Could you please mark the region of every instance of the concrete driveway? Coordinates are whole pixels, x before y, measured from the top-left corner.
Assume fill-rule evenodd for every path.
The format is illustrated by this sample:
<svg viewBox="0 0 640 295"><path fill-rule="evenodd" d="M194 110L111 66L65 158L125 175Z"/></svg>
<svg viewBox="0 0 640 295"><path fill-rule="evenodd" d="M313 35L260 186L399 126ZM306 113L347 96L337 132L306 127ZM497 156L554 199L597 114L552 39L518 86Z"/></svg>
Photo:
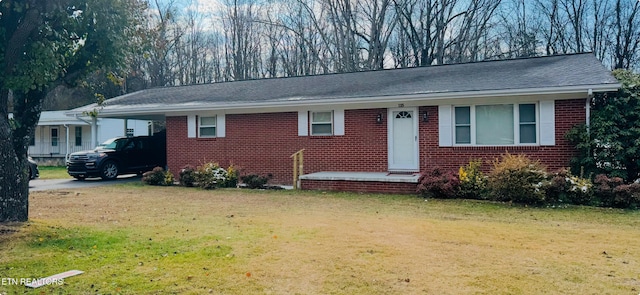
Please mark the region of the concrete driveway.
<svg viewBox="0 0 640 295"><path fill-rule="evenodd" d="M129 175L121 175L115 180L108 181L104 181L99 178L92 178L86 179L82 181L74 179L51 179L41 180L39 179L31 180L29 184L29 191L55 190L60 189L68 189L92 187L122 183L141 181L141 177L134 174Z"/></svg>

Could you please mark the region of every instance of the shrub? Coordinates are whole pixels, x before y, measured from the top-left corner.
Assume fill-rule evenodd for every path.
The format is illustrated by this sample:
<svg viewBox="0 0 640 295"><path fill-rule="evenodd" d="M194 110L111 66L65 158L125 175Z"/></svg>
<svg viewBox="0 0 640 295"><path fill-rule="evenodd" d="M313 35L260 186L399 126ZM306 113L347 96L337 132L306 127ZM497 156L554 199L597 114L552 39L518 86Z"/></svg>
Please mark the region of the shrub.
<svg viewBox="0 0 640 295"><path fill-rule="evenodd" d="M569 195L569 200L572 204L581 205L594 205L593 192L593 184L590 179L571 175L565 179L569 184L569 190L568 197Z"/></svg>
<svg viewBox="0 0 640 295"><path fill-rule="evenodd" d="M603 174L600 174L595 177L594 184L595 184L594 188L596 196L600 202L600 206L608 207L627 208L637 208L640 203L640 184L636 183L628 184L624 184L624 180L619 177L609 177Z"/></svg>
<svg viewBox="0 0 640 295"><path fill-rule="evenodd" d="M453 172L449 171L445 172L439 167L435 167L425 172L420 176L417 191L420 195L426 198L428 197L439 198L455 198L459 188L460 182L457 176Z"/></svg>
<svg viewBox="0 0 640 295"><path fill-rule="evenodd" d="M242 182L247 188L254 189L260 189L265 188L265 187L268 182L272 177L271 173L270 175L264 176L256 174L250 174L241 177Z"/></svg>
<svg viewBox="0 0 640 295"><path fill-rule="evenodd" d="M164 171L164 169L160 167L156 167L151 171L145 172L142 177L142 181L147 184L152 185L168 186L173 185L173 174L168 171Z"/></svg>
<svg viewBox="0 0 640 295"><path fill-rule="evenodd" d="M487 177L479 170L482 164L482 160L472 160L465 166L460 168L458 174L459 182L460 182L458 195L462 198L473 199L487 199Z"/></svg>
<svg viewBox="0 0 640 295"><path fill-rule="evenodd" d="M556 204L561 203L568 203L578 205L594 205L593 192L593 185L590 179L580 177L572 175L570 171L566 169L561 169L551 175L549 179L546 183L546 203L552 203Z"/></svg>
<svg viewBox="0 0 640 295"><path fill-rule="evenodd" d="M524 155L512 155L508 153L502 156L500 160L496 159L493 163L493 168L489 176L489 186L493 199L500 201L504 201L528 204L542 204L545 200L544 182L546 177L546 170L544 166L537 161L533 161Z"/></svg>
<svg viewBox="0 0 640 295"><path fill-rule="evenodd" d="M639 207L640 203L640 183L631 183L618 186L614 190L615 197L612 203L614 207L625 208L630 208L635 209Z"/></svg>
<svg viewBox="0 0 640 295"><path fill-rule="evenodd" d="M179 175L180 177L179 182L181 186L189 187L193 187L196 181L196 171L192 166L188 165L187 165L180 171Z"/></svg>
<svg viewBox="0 0 640 295"><path fill-rule="evenodd" d="M224 183L227 177L227 171L220 167L218 163L208 162L198 167L195 179L199 186L204 189L213 189L217 187L221 187Z"/></svg>
<svg viewBox="0 0 640 295"><path fill-rule="evenodd" d="M232 165L230 165L227 170L227 176L224 182L224 187L237 187L238 181L238 170Z"/></svg>

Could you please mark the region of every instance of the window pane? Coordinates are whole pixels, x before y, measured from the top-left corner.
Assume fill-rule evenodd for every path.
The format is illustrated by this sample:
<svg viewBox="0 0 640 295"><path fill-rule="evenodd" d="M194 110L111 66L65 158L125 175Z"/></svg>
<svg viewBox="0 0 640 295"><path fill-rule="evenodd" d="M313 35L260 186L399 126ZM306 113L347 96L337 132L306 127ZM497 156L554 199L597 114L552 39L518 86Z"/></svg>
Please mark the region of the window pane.
<svg viewBox="0 0 640 295"><path fill-rule="evenodd" d="M74 132L75 130L75 146L81 146L82 144L82 129L80 126L76 126Z"/></svg>
<svg viewBox="0 0 640 295"><path fill-rule="evenodd" d="M523 104L519 105L519 111L520 123L535 123L536 121L535 106L534 104Z"/></svg>
<svg viewBox="0 0 640 295"><path fill-rule="evenodd" d="M214 127L201 127L200 130L200 136L207 137L215 137L216 135L216 128Z"/></svg>
<svg viewBox="0 0 640 295"><path fill-rule="evenodd" d="M480 145L505 145L514 144L514 126L513 105L487 105L483 106L476 106L476 143Z"/></svg>
<svg viewBox="0 0 640 295"><path fill-rule="evenodd" d="M331 123L331 112L313 112L312 115L312 122L315 123Z"/></svg>
<svg viewBox="0 0 640 295"><path fill-rule="evenodd" d="M470 123L470 107L455 107L455 124L458 125L469 125Z"/></svg>
<svg viewBox="0 0 640 295"><path fill-rule="evenodd" d="M458 126L455 128L456 132L455 136L456 144L470 144L471 142L470 130L470 126Z"/></svg>
<svg viewBox="0 0 640 295"><path fill-rule="evenodd" d="M200 124L203 126L216 126L216 117L200 117Z"/></svg>
<svg viewBox="0 0 640 295"><path fill-rule="evenodd" d="M534 124L521 124L520 127L520 143L536 143L536 125Z"/></svg>
<svg viewBox="0 0 640 295"><path fill-rule="evenodd" d="M332 128L331 124L313 124L312 127L312 135L331 135L332 133Z"/></svg>

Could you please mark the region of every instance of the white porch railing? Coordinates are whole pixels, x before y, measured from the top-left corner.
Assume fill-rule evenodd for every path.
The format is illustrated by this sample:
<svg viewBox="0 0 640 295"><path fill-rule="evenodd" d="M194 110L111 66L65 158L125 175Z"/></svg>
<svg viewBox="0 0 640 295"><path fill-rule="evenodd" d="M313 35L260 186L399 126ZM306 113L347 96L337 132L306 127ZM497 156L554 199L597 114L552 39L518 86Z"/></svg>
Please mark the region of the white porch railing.
<svg viewBox="0 0 640 295"><path fill-rule="evenodd" d="M76 142L72 140L69 145L69 149L67 152L67 144L65 140L58 140L57 142L47 141L40 141L36 142L34 146L29 146L28 152L30 156L35 157L65 157L66 154L84 150L90 150L94 148L94 147L90 141L84 141L79 144L81 145L76 145Z"/></svg>

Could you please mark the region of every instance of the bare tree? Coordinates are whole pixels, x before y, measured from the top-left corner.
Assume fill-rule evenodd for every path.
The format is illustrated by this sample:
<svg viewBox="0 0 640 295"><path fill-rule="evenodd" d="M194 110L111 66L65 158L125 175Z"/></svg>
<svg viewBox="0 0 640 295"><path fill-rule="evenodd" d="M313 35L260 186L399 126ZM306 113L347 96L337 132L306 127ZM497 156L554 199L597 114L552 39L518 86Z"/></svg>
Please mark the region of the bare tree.
<svg viewBox="0 0 640 295"><path fill-rule="evenodd" d="M154 0L155 15L152 9L149 21L149 28L147 33L148 42L151 44L145 54L147 62L147 74L149 78L151 87L160 86L175 85L174 72L175 62L172 55L180 41L180 30L174 29L177 25L177 16L179 12L174 0L171 0L162 5L158 0Z"/></svg>
<svg viewBox="0 0 640 295"><path fill-rule="evenodd" d="M364 0L357 3L361 6L359 10L363 15L362 23L358 25L359 30L356 32L366 45L364 49L365 53L363 64L363 68L368 69L382 69L385 65L385 59L388 49L388 44L396 24L396 17L392 8L392 4L391 0Z"/></svg>
<svg viewBox="0 0 640 295"><path fill-rule="evenodd" d="M626 0L615 0L615 13L614 22L615 26L614 60L613 64L615 69L624 68L628 68L632 67L638 57L638 47L640 43L640 17L637 15L640 8L640 1L635 1L631 2Z"/></svg>
<svg viewBox="0 0 640 295"><path fill-rule="evenodd" d="M257 78L257 70L256 66L258 61L255 59L261 55L258 39L259 38L255 21L256 7L254 1L242 1L242 4L237 0L226 0L224 4L226 8L221 17L224 29L225 43L225 57L226 63L225 70L225 74L228 80L243 80L253 78Z"/></svg>
<svg viewBox="0 0 640 295"><path fill-rule="evenodd" d="M585 52L585 45L584 34L587 32L586 19L587 0L560 0L561 6L567 16L568 23L569 23L572 30L571 39L571 52Z"/></svg>

